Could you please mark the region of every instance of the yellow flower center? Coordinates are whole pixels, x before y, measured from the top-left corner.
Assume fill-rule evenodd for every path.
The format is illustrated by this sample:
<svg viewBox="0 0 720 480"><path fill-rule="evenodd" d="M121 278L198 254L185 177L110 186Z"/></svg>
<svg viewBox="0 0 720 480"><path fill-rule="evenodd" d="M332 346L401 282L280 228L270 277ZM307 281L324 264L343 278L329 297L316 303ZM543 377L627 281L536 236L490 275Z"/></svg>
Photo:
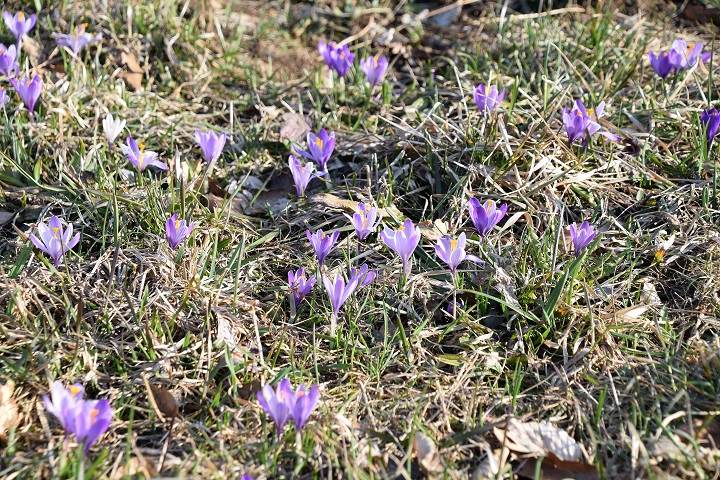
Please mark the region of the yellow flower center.
<svg viewBox="0 0 720 480"><path fill-rule="evenodd" d="M73 31L73 36L76 38L78 38L79 34L79 29L76 25Z"/></svg>
<svg viewBox="0 0 720 480"><path fill-rule="evenodd" d="M91 412L91 422L94 423L97 421L97 418L96 418L99 413L99 410L95 409L94 408Z"/></svg>
<svg viewBox="0 0 720 480"><path fill-rule="evenodd" d="M55 237L60 238L59 231L60 229L58 227L54 227L52 228ZM74 388L78 388L76 387L70 387L71 389Z"/></svg>
<svg viewBox="0 0 720 480"><path fill-rule="evenodd" d="M692 50L694 49L695 45L694 43L690 43L687 45L686 56L688 56L690 55Z"/></svg>
<svg viewBox="0 0 720 480"><path fill-rule="evenodd" d="M18 12L18 19L22 21L23 19L24 21L24 12L20 11L22 12Z"/></svg>
<svg viewBox="0 0 720 480"><path fill-rule="evenodd" d="M404 231L404 225L403 225L397 228L399 229L396 230L400 231Z"/></svg>
<svg viewBox="0 0 720 480"><path fill-rule="evenodd" d="M667 51L663 51L662 54L663 57L667 57L668 56L668 52Z"/></svg>
<svg viewBox="0 0 720 480"><path fill-rule="evenodd" d="M74 397L79 393L81 392L81 388L77 387L78 386L71 385L69 388L70 391L72 396Z"/></svg>
<svg viewBox="0 0 720 480"><path fill-rule="evenodd" d="M299 392L298 390L297 396L298 398L306 393L302 390L300 390Z"/></svg>
<svg viewBox="0 0 720 480"><path fill-rule="evenodd" d="M595 110L591 108L589 109L587 109L587 116L595 116Z"/></svg>
<svg viewBox="0 0 720 480"><path fill-rule="evenodd" d="M179 230L180 226L180 220L176 220L175 223L175 227L176 231Z"/></svg>
<svg viewBox="0 0 720 480"><path fill-rule="evenodd" d="M320 138L316 138L316 143L318 146L318 147L322 149L323 147L323 142Z"/></svg>
<svg viewBox="0 0 720 480"><path fill-rule="evenodd" d="M344 53L346 52L341 52L340 54L340 58L345 59L346 54Z"/></svg>
<svg viewBox="0 0 720 480"><path fill-rule="evenodd" d="M494 207L494 202L495 201L489 200L487 202L487 207L490 208Z"/></svg>
<svg viewBox="0 0 720 480"><path fill-rule="evenodd" d="M458 240L454 239L452 240L451 241L451 250L456 250L457 246L457 241Z"/></svg>
<svg viewBox="0 0 720 480"><path fill-rule="evenodd" d="M374 62L374 67L378 67L378 56L374 56L373 58Z"/></svg>

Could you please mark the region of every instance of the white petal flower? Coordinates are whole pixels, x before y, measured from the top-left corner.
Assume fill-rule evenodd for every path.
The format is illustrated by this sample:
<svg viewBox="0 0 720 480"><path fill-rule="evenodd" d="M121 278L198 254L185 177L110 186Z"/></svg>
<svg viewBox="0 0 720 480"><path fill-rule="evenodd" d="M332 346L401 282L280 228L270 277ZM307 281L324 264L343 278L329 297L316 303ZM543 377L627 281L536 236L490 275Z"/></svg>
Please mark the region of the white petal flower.
<svg viewBox="0 0 720 480"><path fill-rule="evenodd" d="M126 120L114 119L112 114L108 114L103 122L103 126L105 134L109 143L113 144L115 140L122 131L126 124Z"/></svg>

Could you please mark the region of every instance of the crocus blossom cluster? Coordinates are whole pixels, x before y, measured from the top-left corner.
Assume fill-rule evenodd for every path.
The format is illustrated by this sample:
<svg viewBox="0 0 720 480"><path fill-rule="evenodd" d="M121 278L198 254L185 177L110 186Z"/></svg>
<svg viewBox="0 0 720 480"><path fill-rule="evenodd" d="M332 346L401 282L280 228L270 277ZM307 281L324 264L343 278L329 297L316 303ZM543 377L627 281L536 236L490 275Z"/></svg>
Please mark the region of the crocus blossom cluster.
<svg viewBox="0 0 720 480"><path fill-rule="evenodd" d="M481 84L476 87L473 93L475 103L480 111L485 115L487 115L498 107L502 101L505 95L505 88L499 94L496 85L489 86Z"/></svg>
<svg viewBox="0 0 720 480"><path fill-rule="evenodd" d="M358 269L351 268L347 283L341 274L337 273L333 276L323 275L323 283L329 297L332 308L330 334L334 336L340 309L359 286L366 286L374 280L376 276L376 272L370 271L365 263Z"/></svg>
<svg viewBox="0 0 720 480"><path fill-rule="evenodd" d="M257 398L261 406L276 424L276 434L279 439L284 426L288 420L292 420L297 430L301 430L316 407L319 400L319 390L317 386L313 386L308 389L303 385L299 386L297 390L293 391L291 384L287 378L283 378L274 390L267 383L257 394Z"/></svg>
<svg viewBox="0 0 720 480"><path fill-rule="evenodd" d="M66 435L73 434L79 442L84 444L83 454L86 455L90 449L104 433L108 430L113 416L112 409L107 399L95 400L83 400L84 389L81 385L75 384L65 388L60 382L56 381L51 384L50 397L43 395L43 403L46 410L57 418L62 426Z"/></svg>
<svg viewBox="0 0 720 480"><path fill-rule="evenodd" d="M372 233L376 231L379 223L378 214L378 209L372 206L368 207L363 203L358 203L355 212L352 217L352 223L359 241L363 241Z"/></svg>
<svg viewBox="0 0 720 480"><path fill-rule="evenodd" d="M480 204L479 200L473 197L469 200L468 209L469 215L480 236L484 238L502 219L507 214L507 205L504 204L498 208L497 203L492 200L487 200L484 204Z"/></svg>
<svg viewBox="0 0 720 480"><path fill-rule="evenodd" d="M317 256L320 267L322 266L325 259L335 244L339 236L339 232L337 231L329 235L325 234L321 228L314 233L311 233L310 230L306 230L306 235Z"/></svg>
<svg viewBox="0 0 720 480"><path fill-rule="evenodd" d="M173 214L166 222L166 236L171 249L176 250L182 242L186 240L194 229L194 222L187 224L186 220L180 220L176 214Z"/></svg>
<svg viewBox="0 0 720 480"><path fill-rule="evenodd" d="M657 55L651 51L648 53L650 63L657 74L663 79L673 72L676 74L683 70L694 67L699 61L706 62L710 59L711 52L702 53L703 43L687 43L681 39L675 39L672 44L670 50L661 51Z"/></svg>
<svg viewBox="0 0 720 480"><path fill-rule="evenodd" d="M355 58L355 54L350 51L347 45L338 46L335 42L326 43L324 42L319 42L318 49L328 67L337 73L339 77L344 77L349 70Z"/></svg>
<svg viewBox="0 0 720 480"><path fill-rule="evenodd" d="M82 24L74 27L72 33L68 34L54 34L57 40L58 47L67 47L73 53L73 57L77 57L81 49L87 45L96 42L100 40L102 36L101 34L94 35L90 34L85 31L87 24Z"/></svg>
<svg viewBox="0 0 720 480"><path fill-rule="evenodd" d="M591 137L597 133L615 142L619 141L621 138L607 131L600 130L599 120L602 116L604 109L605 103L601 102L595 110L586 108L581 100L576 100L572 109L565 107L562 113L563 121L568 137L568 146L572 145L575 140L582 139L582 148L587 148L589 139Z"/></svg>
<svg viewBox="0 0 720 480"><path fill-rule="evenodd" d="M66 252L70 250L79 242L80 234L78 233L72 237L73 229L73 225L69 223L66 229L64 229L60 220L57 216L52 216L47 225L41 222L38 225L39 238L31 233L29 237L34 246L49 256L52 260L55 267L58 267L63 256Z"/></svg>
<svg viewBox="0 0 720 480"><path fill-rule="evenodd" d="M578 257L583 249L587 247L597 235L597 231L585 221L578 227L576 223L574 223L569 226L570 235L573 243L575 256Z"/></svg>
<svg viewBox="0 0 720 480"><path fill-rule="evenodd" d="M414 251L418 245L420 240L420 233L415 227L412 221L408 219L398 229L393 229L386 227L381 234L381 238L386 245L400 257L403 265L403 272L405 276L410 272L411 264L411 258Z"/></svg>
<svg viewBox="0 0 720 480"><path fill-rule="evenodd" d="M465 252L466 240L466 236L463 231L456 239L446 236L441 237L438 241L435 247L436 254L441 260L447 264L453 277L456 277L458 267L463 261L468 260L478 263L482 263L481 259L473 255L469 255Z"/></svg>

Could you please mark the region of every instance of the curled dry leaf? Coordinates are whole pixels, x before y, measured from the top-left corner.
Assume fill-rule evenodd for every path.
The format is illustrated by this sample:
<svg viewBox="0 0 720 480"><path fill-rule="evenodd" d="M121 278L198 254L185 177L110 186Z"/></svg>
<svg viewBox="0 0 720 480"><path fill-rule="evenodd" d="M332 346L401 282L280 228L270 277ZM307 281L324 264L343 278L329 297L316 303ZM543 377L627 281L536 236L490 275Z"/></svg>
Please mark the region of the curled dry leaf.
<svg viewBox="0 0 720 480"><path fill-rule="evenodd" d="M7 439L7 432L17 425L19 417L19 413L16 401L13 397L14 389L15 385L13 381L9 381L0 387L0 439Z"/></svg>
<svg viewBox="0 0 720 480"><path fill-rule="evenodd" d="M176 400L172 394L164 388L153 385L150 385L150 390L158 409L162 414L164 416L168 418L174 418L180 416L179 408Z"/></svg>
<svg viewBox="0 0 720 480"><path fill-rule="evenodd" d="M305 139L307 133L311 131L311 125L309 119L297 113L286 113L281 117L285 123L280 130L280 135L281 139L288 139L294 142L299 142Z"/></svg>
<svg viewBox="0 0 720 480"><path fill-rule="evenodd" d="M494 287L501 295L504 301L509 305L518 310L522 309L515 293L515 286L514 282L507 272L499 266L495 271L494 277L495 281Z"/></svg>
<svg viewBox="0 0 720 480"><path fill-rule="evenodd" d="M417 432L414 437L413 442L413 448L418 462L421 468L425 473L430 474L441 473L444 469L444 462L438 451L436 446L433 440L421 432Z"/></svg>
<svg viewBox="0 0 720 480"><path fill-rule="evenodd" d="M542 474L541 478L544 480L563 480L567 479L582 480L599 480L599 475L596 467L582 462L568 461L559 460L553 453L549 453L542 459L541 468ZM529 460L524 463L519 470L516 471L519 477L532 479L536 478L536 460Z"/></svg>
<svg viewBox="0 0 720 480"><path fill-rule="evenodd" d="M133 90L138 91L142 90L142 80L144 72L135 55L129 52L121 52L121 62L127 69L121 73L120 77L125 80L126 84L133 88Z"/></svg>
<svg viewBox="0 0 720 480"><path fill-rule="evenodd" d="M530 422L524 423L512 417L507 423L505 430L495 427L494 433L498 440L511 450L517 453L528 454L538 457L546 456L552 452L559 460L579 462L583 460L582 450L575 440L564 431L545 422Z"/></svg>
<svg viewBox="0 0 720 480"><path fill-rule="evenodd" d="M121 480L129 477L136 478L154 478L159 476L159 473L152 462L143 457L131 457L127 463L114 472L110 478L113 480Z"/></svg>

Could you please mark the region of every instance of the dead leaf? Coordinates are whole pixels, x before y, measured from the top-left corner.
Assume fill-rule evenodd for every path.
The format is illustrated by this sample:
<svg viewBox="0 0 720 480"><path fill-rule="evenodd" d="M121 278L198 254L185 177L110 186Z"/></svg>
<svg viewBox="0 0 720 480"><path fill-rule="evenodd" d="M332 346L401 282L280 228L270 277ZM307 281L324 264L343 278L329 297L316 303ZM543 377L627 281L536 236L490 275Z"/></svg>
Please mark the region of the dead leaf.
<svg viewBox="0 0 720 480"><path fill-rule="evenodd" d="M145 458L131 457L128 462L113 473L110 480L120 480L129 477L135 478L137 476L143 476L140 478L154 478L160 475L153 463Z"/></svg>
<svg viewBox="0 0 720 480"><path fill-rule="evenodd" d="M42 55L42 45L33 38L27 35L24 35L22 43L22 48L25 52L30 62L33 67L38 67L42 62L41 53Z"/></svg>
<svg viewBox="0 0 720 480"><path fill-rule="evenodd" d="M647 305L635 305L616 311L613 317L617 320L622 321L635 321L641 318L642 315L647 311L648 307Z"/></svg>
<svg viewBox="0 0 720 480"><path fill-rule="evenodd" d="M493 451L486 445L484 448L486 455L480 462L472 474L472 480L483 480L496 478L500 470L500 461L502 453L500 449Z"/></svg>
<svg viewBox="0 0 720 480"><path fill-rule="evenodd" d="M505 430L495 427L494 433L498 440L511 450L517 453L533 455L537 457L548 456L551 452L560 460L568 462L581 462L583 458L582 450L575 440L564 431L545 422L528 422L524 423L512 417L507 423Z"/></svg>
<svg viewBox="0 0 720 480"><path fill-rule="evenodd" d="M19 418L19 413L16 401L13 397L14 389L15 385L13 381L9 381L0 387L0 439L6 440L7 436L6 433L17 425Z"/></svg>
<svg viewBox="0 0 720 480"><path fill-rule="evenodd" d="M309 201L313 203L318 203L331 208L344 209L351 213L355 211L359 202L340 198L332 194L324 193L320 193L310 197ZM406 217L393 205L378 209L378 213L380 217L389 217L401 223Z"/></svg>
<svg viewBox="0 0 720 480"><path fill-rule="evenodd" d="M515 293L515 286L514 282L507 272L499 266L495 271L494 277L495 281L494 287L501 295L507 304L518 310L522 309L521 307Z"/></svg>
<svg viewBox="0 0 720 480"><path fill-rule="evenodd" d="M261 385L258 379L253 380L245 383L238 388L238 394L240 398L244 400L248 400L255 397L256 393L261 390Z"/></svg>
<svg viewBox="0 0 720 480"><path fill-rule="evenodd" d="M582 462L560 460L555 455L550 452L547 456L542 459L541 470L542 471L541 478L544 480L563 480L567 479L582 480L597 480L600 478L596 467ZM524 463L520 469L515 472L518 476L535 479L536 460L529 460Z"/></svg>
<svg viewBox="0 0 720 480"><path fill-rule="evenodd" d="M153 399L149 397L150 403L154 405L164 417L171 418L175 418L180 416L179 408L176 400L172 394L162 387L150 384L150 389ZM165 420L162 417L161 420Z"/></svg>
<svg viewBox="0 0 720 480"><path fill-rule="evenodd" d="M280 135L281 139L288 139L294 142L299 142L305 139L306 135L311 131L311 123L308 118L296 113L290 112L283 114L282 118L285 123L280 130Z"/></svg>
<svg viewBox="0 0 720 480"><path fill-rule="evenodd" d="M142 91L142 81L144 74L143 70L134 54L127 52L121 52L121 61L127 70L122 72L120 76L124 81L136 91Z"/></svg>
<svg viewBox="0 0 720 480"><path fill-rule="evenodd" d="M433 440L421 432L416 432L413 441L413 448L418 462L423 471L427 474L441 473L444 469L444 462Z"/></svg>

